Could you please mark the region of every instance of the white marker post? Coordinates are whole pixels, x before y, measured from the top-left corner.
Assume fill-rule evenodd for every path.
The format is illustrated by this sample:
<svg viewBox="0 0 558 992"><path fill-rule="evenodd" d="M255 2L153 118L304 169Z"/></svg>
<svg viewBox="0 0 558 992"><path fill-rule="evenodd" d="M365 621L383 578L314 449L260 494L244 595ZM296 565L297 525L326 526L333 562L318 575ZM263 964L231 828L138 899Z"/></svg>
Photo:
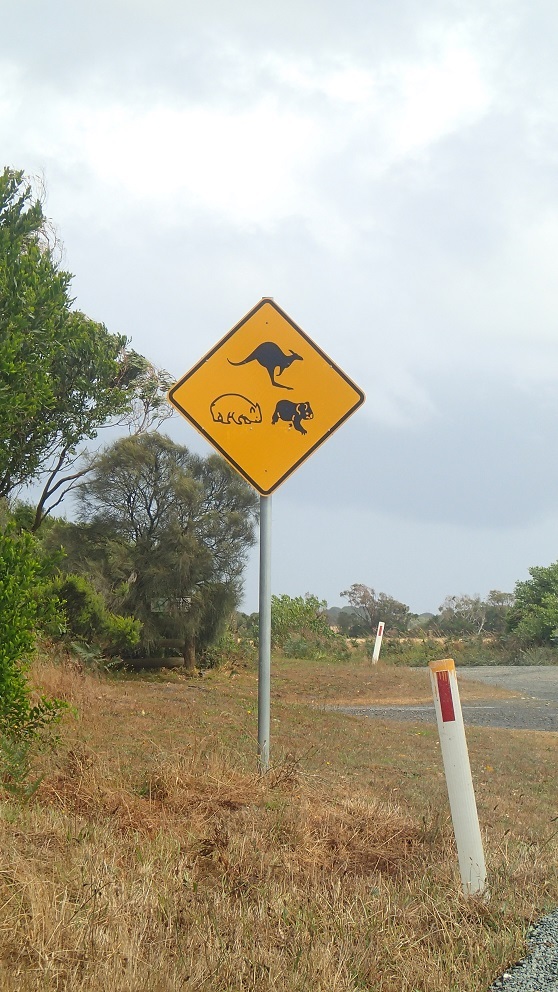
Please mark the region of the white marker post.
<svg viewBox="0 0 558 992"><path fill-rule="evenodd" d="M457 849L461 877L465 895L482 894L485 888L486 878L485 861L471 773L454 661L450 658L429 663L444 768Z"/></svg>
<svg viewBox="0 0 558 992"><path fill-rule="evenodd" d="M372 664L377 664L379 658L381 647L384 630L385 625L384 622L379 622L377 630L373 652L372 660Z"/></svg>

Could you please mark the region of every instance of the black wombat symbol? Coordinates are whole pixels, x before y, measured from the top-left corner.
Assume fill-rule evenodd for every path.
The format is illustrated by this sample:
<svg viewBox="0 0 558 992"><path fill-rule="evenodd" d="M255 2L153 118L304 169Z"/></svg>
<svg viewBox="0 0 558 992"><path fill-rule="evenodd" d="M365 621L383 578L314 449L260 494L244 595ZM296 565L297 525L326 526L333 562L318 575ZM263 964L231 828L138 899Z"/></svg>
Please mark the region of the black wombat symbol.
<svg viewBox="0 0 558 992"><path fill-rule="evenodd" d="M308 434L301 422L305 420L313 419L313 413L309 402L302 402L296 403L286 400L282 400L277 403L275 411L272 418L272 424L276 424L279 419L292 423L295 429L302 434Z"/></svg>
<svg viewBox="0 0 558 992"><path fill-rule="evenodd" d="M294 387L285 386L275 381L275 369L279 370L277 374L279 377L295 360L304 360L290 349L290 354L285 354L278 345L273 342L264 342L257 346L253 352L246 358L239 362L232 362L229 358L228 360L231 365L238 366L246 364L252 361L256 361L267 370L271 380L272 385L278 388L291 389Z"/></svg>
<svg viewBox="0 0 558 992"><path fill-rule="evenodd" d="M245 397L239 394L223 394L215 399L211 404L210 409L212 417L215 422L227 424L233 423L238 425L254 423L261 423L262 419L261 410L259 404L253 403Z"/></svg>

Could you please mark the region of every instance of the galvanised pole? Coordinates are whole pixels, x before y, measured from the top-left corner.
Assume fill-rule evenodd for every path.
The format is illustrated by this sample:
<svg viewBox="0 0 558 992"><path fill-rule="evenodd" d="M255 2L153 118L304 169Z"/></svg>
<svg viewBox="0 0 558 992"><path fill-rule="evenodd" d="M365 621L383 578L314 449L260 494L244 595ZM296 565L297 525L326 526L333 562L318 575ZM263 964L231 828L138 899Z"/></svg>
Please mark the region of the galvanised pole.
<svg viewBox="0 0 558 992"><path fill-rule="evenodd" d="M260 496L260 563L259 586L259 662L258 685L258 753L260 774L268 772L270 757L270 682L271 654L271 512L272 508L271 496Z"/></svg>

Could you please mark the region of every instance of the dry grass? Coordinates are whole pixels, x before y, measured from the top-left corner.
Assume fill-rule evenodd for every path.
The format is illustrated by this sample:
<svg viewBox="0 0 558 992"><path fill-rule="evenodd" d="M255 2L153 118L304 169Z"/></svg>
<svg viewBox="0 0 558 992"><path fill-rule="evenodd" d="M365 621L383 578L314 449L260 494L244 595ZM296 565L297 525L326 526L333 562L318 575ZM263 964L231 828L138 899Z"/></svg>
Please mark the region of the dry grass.
<svg viewBox="0 0 558 992"><path fill-rule="evenodd" d="M79 992L170 992L176 990L318 992L377 990L384 992L485 992L492 979L521 954L525 924L558 899L556 852L555 734L473 729L467 734L490 871L491 899L486 904L461 895L435 727L361 720L314 708L312 702L428 700L430 684L426 672L370 668L357 659L348 665L276 662L272 714L272 771L262 779L256 773L257 683L254 671L222 672L189 682L174 675L165 680L104 682L71 665L40 664L35 675L45 688L72 701L77 715L66 720L58 752L40 757L46 779L28 808L5 799L0 804L0 990L68 990ZM462 695L481 691L467 683Z"/></svg>

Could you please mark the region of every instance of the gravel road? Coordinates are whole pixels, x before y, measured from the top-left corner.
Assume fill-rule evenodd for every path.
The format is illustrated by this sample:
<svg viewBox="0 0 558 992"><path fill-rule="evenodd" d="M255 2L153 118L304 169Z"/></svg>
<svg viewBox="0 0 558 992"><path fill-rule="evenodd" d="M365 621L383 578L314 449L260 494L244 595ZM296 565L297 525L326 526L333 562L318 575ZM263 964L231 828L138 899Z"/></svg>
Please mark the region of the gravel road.
<svg viewBox="0 0 558 992"><path fill-rule="evenodd" d="M468 679L502 687L528 698L551 703L558 704L558 666L479 666L458 669L458 679Z"/></svg>
<svg viewBox="0 0 558 992"><path fill-rule="evenodd" d="M508 700L482 700L471 703L461 702L465 725L558 732L558 666L481 666L458 669L458 682L465 679L505 688L519 695ZM434 723L436 719L433 702L422 705L358 706L334 707L344 712L380 719Z"/></svg>

